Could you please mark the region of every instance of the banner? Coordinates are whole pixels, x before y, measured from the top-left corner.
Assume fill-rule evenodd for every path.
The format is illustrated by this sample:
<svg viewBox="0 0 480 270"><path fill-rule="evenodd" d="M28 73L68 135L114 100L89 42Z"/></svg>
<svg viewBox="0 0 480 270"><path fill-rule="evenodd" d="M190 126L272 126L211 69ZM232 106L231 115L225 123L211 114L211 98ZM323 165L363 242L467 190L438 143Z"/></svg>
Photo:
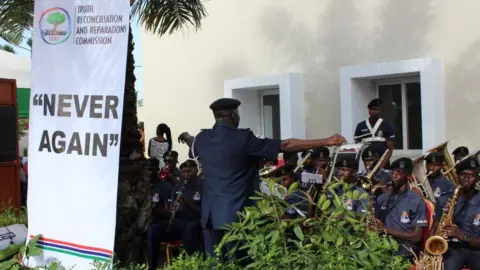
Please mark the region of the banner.
<svg viewBox="0 0 480 270"><path fill-rule="evenodd" d="M28 260L28 266L44 265L56 261L67 267L78 269L91 269L92 261L111 262L115 235L117 188L119 165L119 154L128 43L130 5L128 0L35 0L33 48L29 146L28 224L28 238L42 234L37 246L43 250L43 254Z"/></svg>

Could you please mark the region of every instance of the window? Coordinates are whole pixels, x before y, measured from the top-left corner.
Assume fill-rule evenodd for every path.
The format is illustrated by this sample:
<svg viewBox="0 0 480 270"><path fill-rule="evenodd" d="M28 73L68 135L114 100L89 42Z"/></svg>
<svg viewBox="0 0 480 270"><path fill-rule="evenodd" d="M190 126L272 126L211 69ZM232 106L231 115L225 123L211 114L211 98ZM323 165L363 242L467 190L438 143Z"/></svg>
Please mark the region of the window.
<svg viewBox="0 0 480 270"><path fill-rule="evenodd" d="M260 102L261 106L260 110L261 116L261 125L262 135L267 138L280 139L280 107L279 92L276 88L272 90L265 90L259 91Z"/></svg>
<svg viewBox="0 0 480 270"><path fill-rule="evenodd" d="M418 77L414 78L375 81L376 91L377 96L383 101L382 118L390 124L394 128L396 137L394 148L398 150L417 150L422 149L422 123L421 92L420 79Z"/></svg>

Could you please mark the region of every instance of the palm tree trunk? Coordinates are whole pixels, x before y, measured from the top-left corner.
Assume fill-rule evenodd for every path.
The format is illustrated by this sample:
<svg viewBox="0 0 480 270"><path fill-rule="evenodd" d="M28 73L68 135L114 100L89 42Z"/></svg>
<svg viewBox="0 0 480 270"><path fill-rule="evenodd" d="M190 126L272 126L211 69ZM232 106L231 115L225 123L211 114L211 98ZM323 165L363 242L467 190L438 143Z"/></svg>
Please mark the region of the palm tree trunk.
<svg viewBox="0 0 480 270"><path fill-rule="evenodd" d="M145 173L146 167L145 159L140 141L140 133L137 128L137 116L135 86L136 79L134 73L134 58L133 53L134 47L132 31L130 26L129 31L125 88L123 110L122 132L121 137L120 150L119 176L117 202L115 249L115 258L122 265L134 263L144 263L142 252L144 248L144 234L147 228L152 207L151 194L151 185L148 173Z"/></svg>

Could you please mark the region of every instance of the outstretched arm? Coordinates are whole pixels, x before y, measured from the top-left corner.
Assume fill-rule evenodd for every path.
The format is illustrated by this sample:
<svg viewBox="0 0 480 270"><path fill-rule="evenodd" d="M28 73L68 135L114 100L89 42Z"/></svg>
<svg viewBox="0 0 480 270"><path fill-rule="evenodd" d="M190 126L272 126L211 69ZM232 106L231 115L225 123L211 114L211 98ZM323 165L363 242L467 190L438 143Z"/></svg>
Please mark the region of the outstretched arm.
<svg viewBox="0 0 480 270"><path fill-rule="evenodd" d="M329 146L340 145L346 143L346 139L342 135L337 134L325 139L306 140L292 139L283 140L280 147L282 152L296 152L303 151L324 146Z"/></svg>
<svg viewBox="0 0 480 270"><path fill-rule="evenodd" d="M195 137L191 135L188 132L184 132L179 135L178 140L179 143L186 143L190 148L192 144Z"/></svg>

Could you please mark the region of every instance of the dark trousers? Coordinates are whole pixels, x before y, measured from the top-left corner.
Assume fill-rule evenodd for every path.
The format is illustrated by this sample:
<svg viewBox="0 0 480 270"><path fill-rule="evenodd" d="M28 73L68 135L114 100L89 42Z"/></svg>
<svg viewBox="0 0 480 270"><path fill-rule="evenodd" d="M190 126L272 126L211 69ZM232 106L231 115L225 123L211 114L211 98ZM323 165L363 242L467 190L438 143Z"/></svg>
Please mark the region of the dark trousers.
<svg viewBox="0 0 480 270"><path fill-rule="evenodd" d="M149 269L157 269L158 265L159 253L161 243L164 242L176 241L181 240L185 251L189 254L192 254L199 250L201 245L201 225L200 221L188 220L181 220L177 219L173 221L169 231L166 231L168 225L168 221L150 225L147 234L147 256Z"/></svg>
<svg viewBox="0 0 480 270"><path fill-rule="evenodd" d="M444 256L444 270L459 270L463 268L463 266L467 266L470 270L480 270L480 250L469 248L466 244L460 243L455 243L449 242L449 248L447 252Z"/></svg>
<svg viewBox="0 0 480 270"><path fill-rule="evenodd" d="M204 235L205 253L209 256L215 256L215 249L220 243L226 232L223 230L217 229L213 229L211 221L209 219L204 230ZM229 242L222 248L220 256L224 260L229 260L229 253L238 242ZM246 258L248 254L245 250L237 250L233 256L240 261L239 264L245 266L250 261Z"/></svg>

